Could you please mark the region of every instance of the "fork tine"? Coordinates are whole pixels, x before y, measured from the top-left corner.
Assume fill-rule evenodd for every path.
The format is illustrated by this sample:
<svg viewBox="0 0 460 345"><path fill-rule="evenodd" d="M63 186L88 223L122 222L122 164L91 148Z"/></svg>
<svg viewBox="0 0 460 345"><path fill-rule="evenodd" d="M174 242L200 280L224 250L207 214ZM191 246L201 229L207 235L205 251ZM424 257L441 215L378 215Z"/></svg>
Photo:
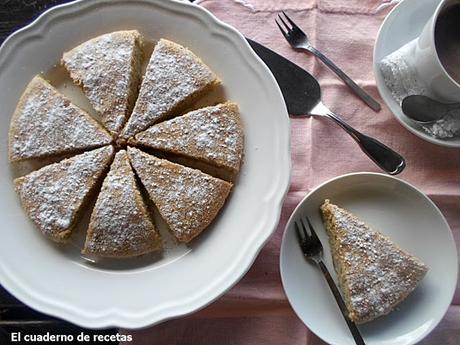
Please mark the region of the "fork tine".
<svg viewBox="0 0 460 345"><path fill-rule="evenodd" d="M305 217L306 219L311 232L311 236L315 242L321 243L311 223L308 217L307 216Z"/></svg>
<svg viewBox="0 0 460 345"><path fill-rule="evenodd" d="M303 31L294 23L296 22L292 21L290 17L283 11L282 12L282 13L290 24L292 25L292 27L298 30Z"/></svg>
<svg viewBox="0 0 460 345"><path fill-rule="evenodd" d="M283 18L282 18L280 14L278 14L278 17L281 21L289 34L290 30L291 32L291 29L287 24Z"/></svg>
<svg viewBox="0 0 460 345"><path fill-rule="evenodd" d="M298 238L299 244L302 244L305 240L305 238L302 233L299 226L297 221L293 224L295 224L296 233Z"/></svg>
<svg viewBox="0 0 460 345"><path fill-rule="evenodd" d="M280 30L285 38L288 39L287 31L286 33L283 28L281 26L275 18L275 21Z"/></svg>
<svg viewBox="0 0 460 345"><path fill-rule="evenodd" d="M308 240L310 237L310 235L309 235L304 223L302 219L301 218L300 222L302 230L306 240Z"/></svg>

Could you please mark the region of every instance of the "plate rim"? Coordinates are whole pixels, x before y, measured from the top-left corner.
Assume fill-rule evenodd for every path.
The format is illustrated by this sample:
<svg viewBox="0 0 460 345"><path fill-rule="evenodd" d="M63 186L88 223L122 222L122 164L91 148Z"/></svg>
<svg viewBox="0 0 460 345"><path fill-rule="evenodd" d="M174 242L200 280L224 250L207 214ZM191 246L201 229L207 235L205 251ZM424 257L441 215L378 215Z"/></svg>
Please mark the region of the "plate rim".
<svg viewBox="0 0 460 345"><path fill-rule="evenodd" d="M292 308L297 316L306 327L309 327L303 320L293 305L286 289L285 267L283 256L281 253L284 249L288 229L298 211L311 195L328 184L341 179L345 179L356 176L364 176L381 177L404 184L410 188L416 193L424 198L439 214L443 222L449 230L448 235L450 240L453 244L453 250L458 258L458 253L455 240L451 228L443 214L439 208L426 194L409 182L393 176L375 172L354 172L341 175L327 180L323 182L306 194L304 198L297 204L286 223L283 233L280 249L280 255L279 264L281 279L283 290ZM451 302L446 308L441 316L426 329L424 333L420 335L417 339L411 340L410 344L414 344L420 341L430 334L433 329L438 325L443 318L451 304ZM329 339L326 339L323 334L319 334L314 330L309 328L310 331L327 343ZM458 281L458 259L455 263L455 281ZM449 300L452 301L456 290L456 284L454 284L451 293Z"/></svg>
<svg viewBox="0 0 460 345"><path fill-rule="evenodd" d="M424 132L422 130L410 125L403 120L401 115L397 115L396 112L403 112L401 111L395 111L394 109L400 110L400 106L396 102L391 96L387 96L386 93L390 91L386 85L379 67L378 68L377 53L381 46L382 33L389 24L387 23L395 16L400 15L401 8L404 6L414 6L411 1L416 4L420 1L418 0L403 0L394 7L391 10L386 16L379 28L376 38L373 50L373 73L376 80L376 85L382 99L392 114L403 127L413 134L427 142L440 146L452 148L460 148L460 137L457 137L459 141L455 142L447 140L443 140L435 138ZM439 2L442 0L434 0Z"/></svg>
<svg viewBox="0 0 460 345"><path fill-rule="evenodd" d="M219 284L220 288L213 288L212 292L204 296L200 295L192 300L184 301L180 307L175 306L171 307L159 317L155 315L155 311L151 308L136 319L131 315L124 315L122 311L116 308L108 308L103 315L94 315L76 306L61 302L33 291L25 285L0 261L0 278L2 286L9 292L27 305L44 313L58 317L88 328L97 328L118 327L134 329L153 325L169 319L190 314L207 306L221 296L237 283L247 272L251 268L259 253L272 236L276 230L281 216L282 206L289 189L291 176L292 164L290 158L291 149L290 144L291 135L289 118L284 100L280 89L270 70L254 52L241 33L216 17L208 10L195 4L177 0L162 1L158 0L137 0L157 6L174 8L187 6L192 15L213 27L225 32L227 38L234 43L244 57L249 57L248 64L258 72L262 72L271 81L270 86L278 95L279 105L283 107L283 112L280 116L280 122L285 130L281 142L284 147L279 151L283 154L278 157L283 160L276 166L279 171L278 185L263 196L270 201L265 203L269 215L259 222L259 229L258 236L253 236L254 241L246 246L246 251L241 253L228 272L220 277L223 283ZM14 46L35 35L46 35L46 30L53 21L72 12L79 12L91 7L105 4L124 3L131 3L126 0L94 0L90 2L83 0L77 0L52 7L45 11L32 22L16 31L5 40L0 47L0 76L2 66L14 52Z"/></svg>

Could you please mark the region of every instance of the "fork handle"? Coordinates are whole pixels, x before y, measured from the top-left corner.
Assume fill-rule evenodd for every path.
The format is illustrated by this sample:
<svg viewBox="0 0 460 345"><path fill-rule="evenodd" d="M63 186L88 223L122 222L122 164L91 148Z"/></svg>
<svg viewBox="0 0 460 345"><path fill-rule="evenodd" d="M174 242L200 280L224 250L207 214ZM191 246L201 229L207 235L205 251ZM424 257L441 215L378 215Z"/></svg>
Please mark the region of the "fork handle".
<svg viewBox="0 0 460 345"><path fill-rule="evenodd" d="M323 261L319 261L318 264L332 292L341 311L343 316L354 339L356 344L361 345L366 345L356 325L348 316L348 311L346 306L338 289L329 272L327 268L324 264Z"/></svg>
<svg viewBox="0 0 460 345"><path fill-rule="evenodd" d="M305 50L315 55L350 87L356 95L362 99L370 108L377 112L381 110L381 107L379 103L367 93L359 86L332 61L325 55L321 51L310 45L308 47L304 47Z"/></svg>

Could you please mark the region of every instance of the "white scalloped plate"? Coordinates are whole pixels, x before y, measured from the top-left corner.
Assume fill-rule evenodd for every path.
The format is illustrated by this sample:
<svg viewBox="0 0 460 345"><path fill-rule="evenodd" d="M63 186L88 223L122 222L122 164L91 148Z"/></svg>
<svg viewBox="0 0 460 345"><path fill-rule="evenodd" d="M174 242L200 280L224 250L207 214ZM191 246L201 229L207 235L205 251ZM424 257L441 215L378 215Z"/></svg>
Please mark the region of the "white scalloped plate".
<svg viewBox="0 0 460 345"><path fill-rule="evenodd" d="M42 312L62 318L85 327L98 328L113 326L132 328L139 328L198 310L222 295L245 274L277 225L283 200L289 186L290 172L290 126L284 101L275 80L268 69L253 52L241 34L198 6L174 1L148 0L95 0L76 2L56 7L46 12L30 25L11 36L0 48L0 101L2 113L0 131L0 189L2 197L0 201L0 283L10 292L25 303ZM245 159L239 179L222 213L204 235L190 246L166 251L163 257L156 260L135 262L127 265L100 267L53 245L36 230L20 207L12 182L13 173L7 159L7 134L11 115L22 91L35 74L48 70L58 61L63 52L96 35L121 29L138 29L149 39L168 38L187 46L205 61L224 81L226 97L237 102L240 106L245 128Z"/></svg>

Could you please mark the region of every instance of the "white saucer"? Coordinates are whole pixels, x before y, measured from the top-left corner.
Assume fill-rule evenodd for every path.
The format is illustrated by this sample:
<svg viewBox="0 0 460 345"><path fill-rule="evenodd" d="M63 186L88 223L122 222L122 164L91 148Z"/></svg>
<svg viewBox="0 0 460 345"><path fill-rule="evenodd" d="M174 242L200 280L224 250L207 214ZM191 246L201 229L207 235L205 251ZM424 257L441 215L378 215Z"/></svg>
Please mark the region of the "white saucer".
<svg viewBox="0 0 460 345"><path fill-rule="evenodd" d="M321 185L307 195L294 211L286 226L281 246L280 267L283 286L289 301L298 316L310 330L328 343L340 345L355 344L337 305L319 269L304 259L298 244L293 221L303 216L308 215L323 245L325 263L335 280L335 274L332 263L328 241L318 208L326 198L352 212L373 227L385 234L408 252L420 258L429 267L429 271L415 291L390 314L359 327L367 345L406 345L416 343L426 336L440 321L449 307L456 287L458 262L455 243L448 224L439 210L430 199L414 187L401 180L387 175L372 173L355 173L333 179Z"/></svg>
<svg viewBox="0 0 460 345"><path fill-rule="evenodd" d="M373 63L374 73L378 89L384 101L401 124L414 134L427 141L436 144L444 146L460 148L460 138L446 139L443 140L435 138L429 135L417 124L404 115L400 106L392 96L390 91L385 84L382 74L378 66L378 62L388 55L412 40L419 36L424 26L434 12L441 0L404 0L393 9L386 17L379 31L374 48Z"/></svg>

